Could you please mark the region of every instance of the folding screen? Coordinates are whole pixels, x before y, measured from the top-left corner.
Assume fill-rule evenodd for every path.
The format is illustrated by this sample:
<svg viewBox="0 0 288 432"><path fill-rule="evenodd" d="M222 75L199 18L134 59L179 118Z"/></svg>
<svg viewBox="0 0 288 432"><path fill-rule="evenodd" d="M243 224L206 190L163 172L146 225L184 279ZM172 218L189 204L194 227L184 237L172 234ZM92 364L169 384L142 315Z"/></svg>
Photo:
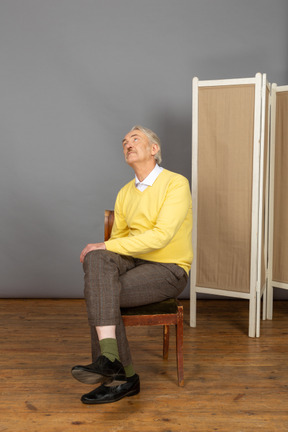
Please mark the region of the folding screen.
<svg viewBox="0 0 288 432"><path fill-rule="evenodd" d="M190 310L190 326L196 326L196 307L197 293L202 293L240 298L249 300L249 336L253 337L260 334L260 300L266 286L265 214L267 145L268 141L268 132L269 86L266 81L266 75L257 74L254 78L208 81L199 81L197 77L193 79L192 140L192 193L194 222L193 239L194 256L191 275Z"/></svg>
<svg viewBox="0 0 288 432"><path fill-rule="evenodd" d="M279 87L273 83L272 88L271 117L271 141L270 172L269 227L269 257L268 276L267 315L268 319L272 319L273 311L273 287L288 289L288 192L287 194L288 186L288 86L283 86Z"/></svg>

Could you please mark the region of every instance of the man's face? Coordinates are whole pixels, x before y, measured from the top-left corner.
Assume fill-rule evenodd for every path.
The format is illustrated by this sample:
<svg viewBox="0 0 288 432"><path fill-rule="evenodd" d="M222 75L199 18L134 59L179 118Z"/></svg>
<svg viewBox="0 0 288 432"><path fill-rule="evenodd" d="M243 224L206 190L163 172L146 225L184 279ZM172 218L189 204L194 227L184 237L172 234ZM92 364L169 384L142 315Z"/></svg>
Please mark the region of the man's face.
<svg viewBox="0 0 288 432"><path fill-rule="evenodd" d="M151 145L148 138L142 131L138 130L133 130L127 134L122 142L125 159L128 164L131 165L138 162L146 162L151 161L154 157L158 150L158 146L153 144Z"/></svg>

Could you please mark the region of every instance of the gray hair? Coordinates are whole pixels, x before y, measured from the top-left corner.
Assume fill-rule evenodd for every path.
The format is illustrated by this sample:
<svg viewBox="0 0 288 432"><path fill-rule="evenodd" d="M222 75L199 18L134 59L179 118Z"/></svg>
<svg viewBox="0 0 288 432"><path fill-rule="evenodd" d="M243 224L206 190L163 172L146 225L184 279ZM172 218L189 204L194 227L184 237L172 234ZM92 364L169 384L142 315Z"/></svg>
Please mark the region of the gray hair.
<svg viewBox="0 0 288 432"><path fill-rule="evenodd" d="M150 144L154 144L153 143L157 144L159 148L158 152L154 155L154 158L157 164L160 165L162 161L161 152L161 143L159 138L156 133L149 129L139 125L135 125L137 126L133 126L130 132L134 130L138 130L142 132L146 135L149 140Z"/></svg>

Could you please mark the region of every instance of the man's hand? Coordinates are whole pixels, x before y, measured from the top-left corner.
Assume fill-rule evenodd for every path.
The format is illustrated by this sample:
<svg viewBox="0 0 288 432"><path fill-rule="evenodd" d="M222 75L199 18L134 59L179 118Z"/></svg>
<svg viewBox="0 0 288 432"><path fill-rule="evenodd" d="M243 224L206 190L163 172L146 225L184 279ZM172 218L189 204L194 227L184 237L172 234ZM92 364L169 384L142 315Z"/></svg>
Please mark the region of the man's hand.
<svg viewBox="0 0 288 432"><path fill-rule="evenodd" d="M80 262L83 263L85 258L86 254L93 250L106 250L106 248L105 243L98 243L94 244L90 244L86 245L86 246L82 251L80 257Z"/></svg>

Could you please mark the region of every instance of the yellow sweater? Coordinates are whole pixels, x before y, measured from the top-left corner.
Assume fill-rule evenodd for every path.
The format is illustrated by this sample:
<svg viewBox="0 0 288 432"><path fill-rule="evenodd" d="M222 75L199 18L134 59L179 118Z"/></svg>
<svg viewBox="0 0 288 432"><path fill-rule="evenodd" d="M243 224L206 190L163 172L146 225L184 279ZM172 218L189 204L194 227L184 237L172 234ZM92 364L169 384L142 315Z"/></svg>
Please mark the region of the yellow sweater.
<svg viewBox="0 0 288 432"><path fill-rule="evenodd" d="M180 266L188 273L190 269L193 257L192 246L192 200L188 180L183 176L164 169L158 176L153 185L148 187L142 192L135 187L135 179L129 182L118 193L115 205L115 217L110 239L105 242L106 249L119 254L162 263L174 263Z"/></svg>

